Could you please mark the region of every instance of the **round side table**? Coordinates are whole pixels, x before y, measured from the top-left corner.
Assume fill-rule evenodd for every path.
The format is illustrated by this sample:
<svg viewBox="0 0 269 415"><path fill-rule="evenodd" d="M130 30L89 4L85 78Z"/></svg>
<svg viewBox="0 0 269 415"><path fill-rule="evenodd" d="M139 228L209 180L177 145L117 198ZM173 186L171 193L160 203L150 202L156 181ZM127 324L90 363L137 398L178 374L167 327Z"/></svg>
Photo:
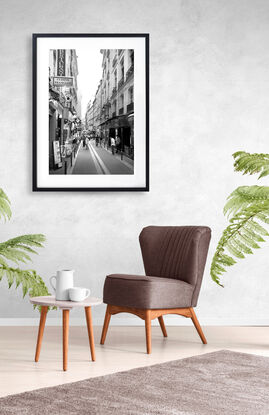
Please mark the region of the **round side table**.
<svg viewBox="0 0 269 415"><path fill-rule="evenodd" d="M42 341L45 325L48 307L56 307L62 310L63 340L63 370L67 371L68 351L69 323L69 311L74 308L80 307L84 307L85 311L88 332L92 361L95 361L95 356L94 341L92 321L91 307L97 305L102 304L102 300L98 298L90 297L81 302L66 301L62 301L56 300L54 296L42 296L38 297L34 297L30 298L30 302L36 305L41 306L41 310L39 327L36 348L35 358L35 362L38 362L39 359Z"/></svg>

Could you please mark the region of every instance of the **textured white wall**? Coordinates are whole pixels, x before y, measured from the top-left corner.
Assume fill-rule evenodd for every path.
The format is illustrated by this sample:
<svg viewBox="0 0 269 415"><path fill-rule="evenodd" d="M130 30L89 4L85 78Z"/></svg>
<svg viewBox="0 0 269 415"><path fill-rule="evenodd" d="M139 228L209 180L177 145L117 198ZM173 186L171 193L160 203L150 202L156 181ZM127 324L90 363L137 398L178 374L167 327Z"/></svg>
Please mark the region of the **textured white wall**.
<svg viewBox="0 0 269 415"><path fill-rule="evenodd" d="M0 226L1 240L20 234L43 232L47 238L46 246L32 264L47 282L56 269L70 267L76 269L76 284L90 287L94 295L101 296L105 274L114 272L143 273L143 268L138 242L138 235L142 227L149 224L172 225L196 224L209 225L214 231L197 314L203 324L269 324L269 290L268 245L231 269L227 275L225 289L220 288L210 280L209 267L214 248L222 230L226 223L221 211L226 197L237 185L256 183L254 179L233 172L232 152L242 149L253 152L268 152L269 122L269 2L265 0L169 0L79 0L75 1L53 0L0 0L1 6L1 110L0 186L4 188L12 201L13 220ZM31 193L31 36L32 32L101 32L149 32L151 37L151 103L150 108L151 192L145 193ZM27 300L22 300L20 291L8 290L5 282L0 283L0 322L7 323L4 319L37 318ZM104 313L104 306L94 309L95 322L101 323ZM82 311L73 313L73 323L84 316ZM120 322L140 323L138 319L127 318ZM178 318L176 322L185 324L186 320ZM60 316L55 312L51 317Z"/></svg>

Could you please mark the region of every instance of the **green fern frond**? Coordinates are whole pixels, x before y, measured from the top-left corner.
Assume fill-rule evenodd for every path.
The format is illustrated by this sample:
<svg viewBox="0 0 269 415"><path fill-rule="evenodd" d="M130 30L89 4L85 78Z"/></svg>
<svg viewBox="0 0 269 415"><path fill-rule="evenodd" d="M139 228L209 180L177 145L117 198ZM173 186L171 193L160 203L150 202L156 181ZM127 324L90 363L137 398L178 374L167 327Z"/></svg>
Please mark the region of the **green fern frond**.
<svg viewBox="0 0 269 415"><path fill-rule="evenodd" d="M268 203L269 199L269 186L240 186L230 194L227 199L228 201L224 207L223 212L229 216L234 215L239 211L246 208L251 205L253 206L253 209L255 209L255 202L260 203Z"/></svg>
<svg viewBox="0 0 269 415"><path fill-rule="evenodd" d="M25 246L43 247L43 242L45 242L45 236L42 234L29 234L27 235L23 235L10 239L7 241L1 244L0 245L3 245L11 247L20 245Z"/></svg>
<svg viewBox="0 0 269 415"><path fill-rule="evenodd" d="M46 296L50 294L44 282L41 277L37 274L35 270L22 270L17 268L2 266L0 269L0 281L4 277L6 277L8 285L10 289L15 282L17 289L20 285L22 288L24 298L27 293L31 296L29 297L38 296Z"/></svg>
<svg viewBox="0 0 269 415"><path fill-rule="evenodd" d="M8 266L7 262L2 258L1 257L0 255L0 266L4 266L4 267Z"/></svg>
<svg viewBox="0 0 269 415"><path fill-rule="evenodd" d="M14 238L10 239L6 242L0 243L0 258L5 258L17 264L20 262L26 262L32 260L28 254L28 253L37 254L37 252L31 247L43 247L43 243L45 239L44 235L40 234L34 234L30 235L24 235Z"/></svg>
<svg viewBox="0 0 269 415"><path fill-rule="evenodd" d="M240 151L233 154L234 160L235 160L234 165L235 171L240 171L244 174L248 174L252 175L253 174L260 173L259 178L265 177L265 176L269 175L269 154L257 153L252 154L242 151Z"/></svg>
<svg viewBox="0 0 269 415"><path fill-rule="evenodd" d="M6 220L7 218L8 220L10 219L12 214L11 211L10 206L10 202L7 196L4 191L0 188L0 219L2 218Z"/></svg>
<svg viewBox="0 0 269 415"><path fill-rule="evenodd" d="M268 232L259 222L269 223L269 200L263 199L249 199L247 204L243 203L241 210L239 204L236 208L230 206L227 212L236 212L230 220L230 224L223 232L222 236L219 241L213 258L212 260L210 273L213 280L218 284L223 286L220 281L220 277L226 272L226 268L235 264L238 257L240 259L245 258L245 255L252 254L254 249L260 248L258 242L265 242L263 236L269 236Z"/></svg>
<svg viewBox="0 0 269 415"><path fill-rule="evenodd" d="M11 261L18 265L20 261L24 263L31 260L29 254L38 254L32 247L43 247L43 243L45 239L44 235L40 234L34 234L30 235L23 235L7 240L6 242L0 243L0 281L4 276L7 278L9 289L16 280L16 289L21 284L24 298L27 293L31 296L36 296L49 295L48 289L40 276L33 270L22 270L18 268L14 268L9 266L6 260Z"/></svg>
<svg viewBox="0 0 269 415"><path fill-rule="evenodd" d="M10 289L14 284L17 288L21 285L24 298L27 293L31 296L43 296L50 295L48 290L42 278L37 274L35 270L23 270L19 268L11 267L8 262L11 261L17 265L22 262L25 263L31 260L30 254L37 254L35 248L43 247L43 243L45 239L44 235L40 234L32 234L28 235L23 235L10 239L5 242L0 243L0 282L4 276L7 280ZM3 190L0 188L0 218L9 219L11 218L10 202Z"/></svg>

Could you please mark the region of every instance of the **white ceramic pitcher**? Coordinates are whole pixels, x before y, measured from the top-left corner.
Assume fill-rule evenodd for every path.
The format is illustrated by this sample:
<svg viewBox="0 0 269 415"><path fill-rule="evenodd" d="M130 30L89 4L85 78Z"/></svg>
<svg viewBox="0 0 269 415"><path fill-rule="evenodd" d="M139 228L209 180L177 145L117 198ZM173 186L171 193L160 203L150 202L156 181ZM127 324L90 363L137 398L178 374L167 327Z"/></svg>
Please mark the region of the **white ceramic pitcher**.
<svg viewBox="0 0 269 415"><path fill-rule="evenodd" d="M52 287L55 292L55 296L56 300L69 300L69 288L72 288L74 284L73 281L74 274L74 270L59 270L61 271L57 271L57 275L50 278L50 283ZM56 283L56 287L52 282L55 278Z"/></svg>

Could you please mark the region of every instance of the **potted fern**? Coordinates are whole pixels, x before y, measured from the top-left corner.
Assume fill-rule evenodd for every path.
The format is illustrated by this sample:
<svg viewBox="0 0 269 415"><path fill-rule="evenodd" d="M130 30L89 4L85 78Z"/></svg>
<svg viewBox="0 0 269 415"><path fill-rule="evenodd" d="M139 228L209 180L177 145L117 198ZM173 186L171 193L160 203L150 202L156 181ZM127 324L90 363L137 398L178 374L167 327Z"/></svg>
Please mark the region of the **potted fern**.
<svg viewBox="0 0 269 415"><path fill-rule="evenodd" d="M228 267L234 265L237 259L244 259L246 254L252 254L254 249L260 248L259 242L265 242L264 237L269 235L267 231L264 227L264 224L269 224L269 186L241 186L234 190L229 196L226 204L224 208L224 213L228 218L229 224L224 231L218 243L211 265L211 277L218 285L223 286L220 280L221 277ZM240 151L233 154L235 171L239 171L243 173L252 175L259 173L258 179L269 175L269 154L252 154L242 151Z"/></svg>
<svg viewBox="0 0 269 415"><path fill-rule="evenodd" d="M8 240L4 242L0 243L0 282L4 276L7 280L10 289L14 283L17 289L20 285L22 288L23 298L28 292L30 296L40 296L49 295L48 290L42 278L38 275L36 271L32 269L25 270L18 267L20 263L25 263L31 259L29 254L35 254L37 253L34 248L38 248L43 247L43 243L45 239L44 235L40 234L31 234L27 235L22 235ZM0 219L10 220L11 216L10 201L4 192L0 187ZM10 266L10 262L15 265Z"/></svg>

